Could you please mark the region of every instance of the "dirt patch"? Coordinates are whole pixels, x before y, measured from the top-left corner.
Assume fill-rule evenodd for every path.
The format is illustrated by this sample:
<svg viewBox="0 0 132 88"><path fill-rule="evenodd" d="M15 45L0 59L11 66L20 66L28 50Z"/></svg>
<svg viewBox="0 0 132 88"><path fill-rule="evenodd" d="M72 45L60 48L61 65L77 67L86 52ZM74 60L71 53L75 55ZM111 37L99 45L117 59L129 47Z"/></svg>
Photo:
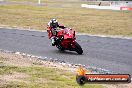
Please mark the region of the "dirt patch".
<svg viewBox="0 0 132 88"><path fill-rule="evenodd" d="M28 66L28 67L33 65L47 67L51 68L55 68L65 71L63 70L70 71L74 72L75 70L75 68L71 68L67 65L64 63L65 64L62 63L58 64L60 63L56 63L54 62L41 60L36 57L31 57L33 58L23 55L21 55L9 53L0 52L0 57L2 58L1 62L2 61L6 64L11 65L23 67L26 66L24 67Z"/></svg>
<svg viewBox="0 0 132 88"><path fill-rule="evenodd" d="M104 87L109 88L132 88L132 83L128 84L108 84L106 85L105 83Z"/></svg>
<svg viewBox="0 0 132 88"><path fill-rule="evenodd" d="M34 82L39 83L48 83L48 82L52 83L54 81L43 78L40 78L38 79Z"/></svg>
<svg viewBox="0 0 132 88"><path fill-rule="evenodd" d="M22 80L30 76L26 75L28 74L22 73L14 73L12 74L4 75L0 75L0 80L7 82L15 81L20 82L25 82L27 81Z"/></svg>
<svg viewBox="0 0 132 88"><path fill-rule="evenodd" d="M0 55L1 58L3 58L2 61L7 64L9 65L13 65L12 64L16 66L30 66L32 62L30 58L26 58L20 55L10 54L9 52L9 54L1 52Z"/></svg>

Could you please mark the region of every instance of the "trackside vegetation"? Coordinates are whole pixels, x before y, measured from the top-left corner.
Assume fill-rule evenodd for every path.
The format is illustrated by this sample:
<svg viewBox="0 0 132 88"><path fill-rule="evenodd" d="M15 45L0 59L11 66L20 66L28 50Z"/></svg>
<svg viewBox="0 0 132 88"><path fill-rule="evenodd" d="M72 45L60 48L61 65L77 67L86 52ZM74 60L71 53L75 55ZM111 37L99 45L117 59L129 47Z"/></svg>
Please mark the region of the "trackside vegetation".
<svg viewBox="0 0 132 88"><path fill-rule="evenodd" d="M37 2L37 0L12 0L12 3L10 4L0 5L0 25L5 25L11 27L20 27L28 29L31 28L29 29L45 30L47 25L48 21L53 18L57 18L60 23L62 23L68 27L70 27L74 29L78 32L93 34L116 35L121 35L128 36L132 36L132 24L131 26L132 20L132 11L121 11L103 10L99 10L91 9L81 8L81 4L83 3L87 3L88 2L83 2L79 0L41 0L42 5L38 5ZM11 2L11 0L7 0L7 2Z"/></svg>
<svg viewBox="0 0 132 88"><path fill-rule="evenodd" d="M43 63L37 62L29 62L31 63L27 66L22 65L20 66L15 64L16 61L10 60L12 58L6 58L4 56L0 57L0 88L102 88L104 87L98 84L87 84L83 86L80 86L76 83L75 78L76 80L75 73L58 68L55 68L49 65L49 66L44 65ZM19 61L20 56L15 56L18 60ZM22 63L27 64L26 62L24 63L22 59L21 61ZM7 60L11 61L9 62L9 64ZM27 59L29 59L28 57ZM46 63L45 61L44 63Z"/></svg>

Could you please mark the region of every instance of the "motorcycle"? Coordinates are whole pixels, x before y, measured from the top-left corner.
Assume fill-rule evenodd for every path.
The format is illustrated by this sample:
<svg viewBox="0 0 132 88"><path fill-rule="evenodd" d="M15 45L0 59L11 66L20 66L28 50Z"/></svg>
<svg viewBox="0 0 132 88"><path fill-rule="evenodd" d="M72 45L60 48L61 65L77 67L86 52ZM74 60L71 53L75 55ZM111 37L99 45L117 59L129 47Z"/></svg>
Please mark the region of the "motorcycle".
<svg viewBox="0 0 132 88"><path fill-rule="evenodd" d="M66 50L75 51L79 54L82 54L83 52L83 51L80 45L76 42L75 31L70 28L66 28L64 29L60 29L56 31L56 33L55 44L58 49L62 51ZM48 36L51 36L52 33L50 29L48 29L47 32L48 32Z"/></svg>

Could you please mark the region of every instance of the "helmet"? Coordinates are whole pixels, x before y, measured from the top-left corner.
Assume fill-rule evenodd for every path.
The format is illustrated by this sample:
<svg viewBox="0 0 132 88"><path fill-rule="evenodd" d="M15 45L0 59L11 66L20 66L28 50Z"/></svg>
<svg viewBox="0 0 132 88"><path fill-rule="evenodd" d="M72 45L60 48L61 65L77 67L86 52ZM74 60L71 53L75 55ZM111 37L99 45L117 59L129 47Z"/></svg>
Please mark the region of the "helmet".
<svg viewBox="0 0 132 88"><path fill-rule="evenodd" d="M52 19L51 21L50 19L50 26L53 28L57 28L58 24L58 23L56 19Z"/></svg>

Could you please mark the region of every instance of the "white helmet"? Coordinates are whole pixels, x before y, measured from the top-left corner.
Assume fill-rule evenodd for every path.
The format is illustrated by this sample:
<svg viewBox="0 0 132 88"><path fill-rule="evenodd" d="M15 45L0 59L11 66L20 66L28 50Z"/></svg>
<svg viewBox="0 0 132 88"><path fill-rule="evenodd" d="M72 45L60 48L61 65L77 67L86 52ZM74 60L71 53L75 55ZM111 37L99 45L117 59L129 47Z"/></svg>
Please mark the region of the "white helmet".
<svg viewBox="0 0 132 88"><path fill-rule="evenodd" d="M50 26L54 28L57 28L58 24L58 21L56 19L52 19L51 21L50 19L49 26Z"/></svg>

